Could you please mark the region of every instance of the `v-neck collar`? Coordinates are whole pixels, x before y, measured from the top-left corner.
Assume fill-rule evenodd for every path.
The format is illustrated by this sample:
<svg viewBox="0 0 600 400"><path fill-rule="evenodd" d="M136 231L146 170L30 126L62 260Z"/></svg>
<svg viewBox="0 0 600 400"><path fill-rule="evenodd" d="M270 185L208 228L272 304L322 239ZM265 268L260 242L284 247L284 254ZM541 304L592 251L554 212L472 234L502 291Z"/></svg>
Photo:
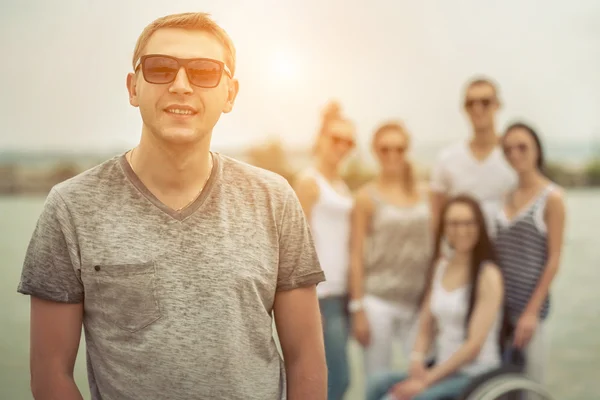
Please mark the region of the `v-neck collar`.
<svg viewBox="0 0 600 400"><path fill-rule="evenodd" d="M472 163L478 167L485 165L493 161L494 158L498 157L498 153L501 151L497 145L488 153L486 157L482 159L478 159L473 152L470 145L470 141L464 142L464 149Z"/></svg>
<svg viewBox="0 0 600 400"><path fill-rule="evenodd" d="M120 165L126 177L137 190L148 200L155 206L175 220L182 221L190 216L201 207L221 173L220 157L212 152L210 152L213 162L211 173L201 193L192 203L180 210L176 210L169 207L163 203L146 187L133 170L126 158L126 153L122 154L119 160Z"/></svg>
<svg viewBox="0 0 600 400"><path fill-rule="evenodd" d="M536 193L532 198L527 201L527 203L510 216L508 214L506 211L506 205L503 205L502 209L502 213L507 224L512 225L516 221L520 219L531 210L544 195L552 188L552 183L547 184L536 192ZM515 192L511 192L508 196L513 196Z"/></svg>

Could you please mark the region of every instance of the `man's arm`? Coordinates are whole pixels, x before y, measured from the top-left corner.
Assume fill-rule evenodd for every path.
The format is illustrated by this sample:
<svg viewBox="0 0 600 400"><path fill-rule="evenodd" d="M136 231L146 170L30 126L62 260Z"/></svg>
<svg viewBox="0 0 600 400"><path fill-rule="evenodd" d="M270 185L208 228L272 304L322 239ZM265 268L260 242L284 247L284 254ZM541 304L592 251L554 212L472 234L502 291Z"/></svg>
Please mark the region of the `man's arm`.
<svg viewBox="0 0 600 400"><path fill-rule="evenodd" d="M31 296L30 362L31 378L31 389L35 400L83 400L74 380L73 373L80 341L83 311L83 303L74 304L62 303L42 299Z"/></svg>
<svg viewBox="0 0 600 400"><path fill-rule="evenodd" d="M61 196L53 189L49 194L32 236L25 257L18 292L30 296L31 301L30 324L30 363L31 389L36 400L78 400L82 399L73 379L73 371L81 336L83 312L84 288L79 276L79 252L76 233L67 207Z"/></svg>
<svg viewBox="0 0 600 400"><path fill-rule="evenodd" d="M288 400L327 400L327 371L324 347L323 331L318 299L315 286L326 279L320 265L304 209L310 216L310 209L316 198L314 190L316 185L313 179L299 180L296 187L298 195L288 186L285 190L285 198L279 222L279 258L277 290L274 303L275 324L280 341L286 368Z"/></svg>
<svg viewBox="0 0 600 400"><path fill-rule="evenodd" d="M275 321L285 363L288 389L287 394L287 400L327 400L327 370L320 313L315 284L291 290L277 292L274 305Z"/></svg>

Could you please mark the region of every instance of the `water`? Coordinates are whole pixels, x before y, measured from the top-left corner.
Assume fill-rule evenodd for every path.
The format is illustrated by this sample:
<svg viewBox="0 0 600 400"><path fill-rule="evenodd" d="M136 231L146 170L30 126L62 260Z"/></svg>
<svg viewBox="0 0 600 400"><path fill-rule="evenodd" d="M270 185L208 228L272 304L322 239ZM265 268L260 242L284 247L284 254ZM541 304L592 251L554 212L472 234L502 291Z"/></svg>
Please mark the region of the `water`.
<svg viewBox="0 0 600 400"><path fill-rule="evenodd" d="M554 305L547 327L549 346L547 383L558 400L588 400L600 398L600 381L597 374L600 369L600 321L597 317L600 301L600 291L597 286L600 281L600 266L596 263L600 256L597 239L600 222L600 191L582 190L567 192L567 226L563 259L561 269L553 287ZM30 399L28 358L29 338L29 298L16 293L22 262L30 237L43 204L43 199L30 197L0 198L0 292L0 399L21 400ZM346 400L361 400L363 385L358 346L352 343L352 386ZM85 369L84 346L82 341L75 373L76 380L86 399L89 399ZM397 359L397 366L402 365L402 360Z"/></svg>

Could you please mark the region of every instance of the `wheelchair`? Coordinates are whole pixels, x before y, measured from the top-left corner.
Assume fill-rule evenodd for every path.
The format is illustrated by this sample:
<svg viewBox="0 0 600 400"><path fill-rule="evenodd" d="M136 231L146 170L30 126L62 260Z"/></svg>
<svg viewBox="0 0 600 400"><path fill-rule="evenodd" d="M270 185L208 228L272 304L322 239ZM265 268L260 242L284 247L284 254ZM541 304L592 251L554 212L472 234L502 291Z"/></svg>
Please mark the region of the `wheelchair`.
<svg viewBox="0 0 600 400"><path fill-rule="evenodd" d="M524 394L531 395L537 395L536 399L551 400L556 400L548 391L544 386L527 378L523 373L526 361L524 355L518 351L512 350L504 359L504 365L496 369L480 375L476 377L458 398L452 397L445 398L444 400L519 400L526 398Z"/></svg>
<svg viewBox="0 0 600 400"><path fill-rule="evenodd" d="M536 394L538 399L551 400L555 400L545 387L527 378L522 372L522 367L511 365L507 365L481 375L474 379L470 386L456 399L446 399L449 400L518 400L524 398L518 393Z"/></svg>

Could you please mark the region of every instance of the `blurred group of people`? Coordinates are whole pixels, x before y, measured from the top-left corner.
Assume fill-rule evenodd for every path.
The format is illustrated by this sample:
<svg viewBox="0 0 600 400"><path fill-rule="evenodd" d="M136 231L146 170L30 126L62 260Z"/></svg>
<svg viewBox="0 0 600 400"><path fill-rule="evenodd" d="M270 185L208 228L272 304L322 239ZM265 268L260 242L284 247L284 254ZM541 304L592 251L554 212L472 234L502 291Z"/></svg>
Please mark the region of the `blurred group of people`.
<svg viewBox="0 0 600 400"><path fill-rule="evenodd" d="M464 95L464 109L472 125L471 138L444 149L439 155L429 182L418 182L410 158L411 134L401 122L387 122L376 128L372 136L372 148L380 166L378 176L353 193L340 176L340 166L355 146L355 127L336 104L325 109L315 146L315 163L297 177L294 187L310 225L319 260L327 278L317 289L322 317L328 373L328 400L342 400L350 384L348 342L352 336L361 346L367 385L366 400L440 399L461 394L476 375L498 368L515 349L524 356L524 372L533 380L543 383L546 349L545 323L550 309L550 288L559 266L563 237L565 214L562 190L544 175L544 156L540 138L531 126L517 121L499 133L494 119L501 105L498 87L491 79L477 78L467 83ZM406 372L394 370L393 342L400 342L408 368Z"/></svg>

